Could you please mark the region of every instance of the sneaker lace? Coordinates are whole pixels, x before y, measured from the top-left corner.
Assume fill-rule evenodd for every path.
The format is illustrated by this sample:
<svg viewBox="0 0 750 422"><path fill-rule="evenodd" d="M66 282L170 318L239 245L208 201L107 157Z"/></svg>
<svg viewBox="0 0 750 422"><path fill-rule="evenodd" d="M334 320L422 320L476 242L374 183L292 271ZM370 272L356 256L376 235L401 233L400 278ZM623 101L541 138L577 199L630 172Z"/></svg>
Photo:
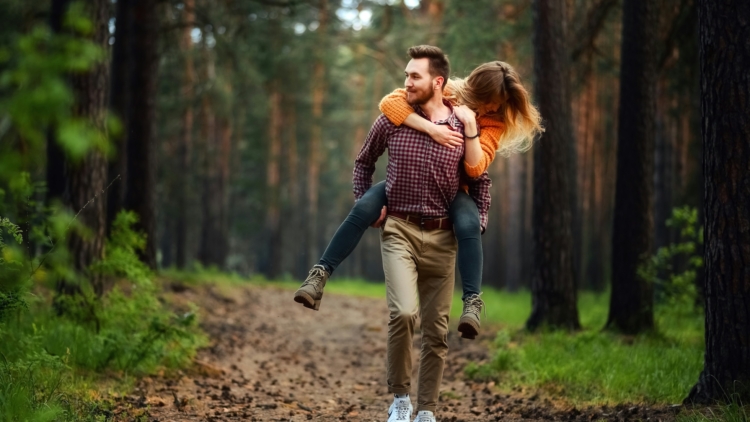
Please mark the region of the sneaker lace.
<svg viewBox="0 0 750 422"><path fill-rule="evenodd" d="M407 419L411 417L409 413L409 403L405 400L398 400L396 404L395 409L397 413L398 419Z"/></svg>
<svg viewBox="0 0 750 422"><path fill-rule="evenodd" d="M321 283L325 278L327 274L324 268L318 267L313 267L309 272L309 274L303 285L309 285L313 286L315 290L319 292L321 288Z"/></svg>
<svg viewBox="0 0 750 422"><path fill-rule="evenodd" d="M464 303L464 313L472 313L478 316L484 308L485 319L486 317L486 309L484 303L480 297L482 293L479 294L475 294L468 297Z"/></svg>
<svg viewBox="0 0 750 422"><path fill-rule="evenodd" d="M430 418L430 416L426 415L420 414L415 421L416 422L431 422L435 419Z"/></svg>

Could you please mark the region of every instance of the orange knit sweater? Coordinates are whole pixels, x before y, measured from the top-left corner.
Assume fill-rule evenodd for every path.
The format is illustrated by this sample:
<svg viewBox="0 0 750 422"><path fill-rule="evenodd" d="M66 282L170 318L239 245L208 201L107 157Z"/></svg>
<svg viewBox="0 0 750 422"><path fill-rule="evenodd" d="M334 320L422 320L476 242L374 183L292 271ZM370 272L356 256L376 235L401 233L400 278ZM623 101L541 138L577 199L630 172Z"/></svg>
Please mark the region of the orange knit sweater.
<svg viewBox="0 0 750 422"><path fill-rule="evenodd" d="M474 166L470 166L464 160L464 167L468 176L474 178L479 177L489 166L494 159L496 151L498 150L500 137L505 129L505 124L497 119L485 115L477 117L477 124L481 130L479 139L483 154L478 164ZM379 105L380 110L394 125L398 126L402 125L405 120L414 110L408 103L406 99L407 95L405 89L396 89L392 93L385 96L381 101ZM444 95L449 96L450 92L446 86Z"/></svg>

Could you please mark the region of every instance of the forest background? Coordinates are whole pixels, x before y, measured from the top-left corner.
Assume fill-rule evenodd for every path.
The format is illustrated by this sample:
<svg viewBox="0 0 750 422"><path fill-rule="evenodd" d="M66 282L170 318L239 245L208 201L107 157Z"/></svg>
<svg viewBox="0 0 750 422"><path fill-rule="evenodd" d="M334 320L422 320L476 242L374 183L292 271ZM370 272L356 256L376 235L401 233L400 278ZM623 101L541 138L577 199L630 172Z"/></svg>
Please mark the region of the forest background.
<svg viewBox="0 0 750 422"><path fill-rule="evenodd" d="M678 304L692 306L702 302L701 235L703 189L700 111L698 7L694 0L659 0L640 8L614 0L536 2L526 0L318 1L234 0L38 2L4 0L0 21L0 172L3 266L2 314L28 304L18 295L34 283L47 284L55 293L54 314L71 314L99 329L124 315L102 305L120 276L149 288L151 270L212 268L274 280L301 281L353 204L350 170L384 95L401 86L407 47L418 44L436 44L449 54L454 76L464 76L484 61L503 60L516 68L539 104L548 130L529 153L497 158L490 167L493 203L484 243L484 285L511 292L531 290L536 305L526 327L547 324L578 328L575 291L613 292L608 326L636 334L653 327L652 282L668 280L672 285L655 283L657 300L668 301L686 292ZM151 297L146 306L158 323L141 329L147 349L156 341L184 338L189 353L164 354L140 370L172 360L175 365L202 344L191 317L168 315ZM371 229L334 277L383 280L377 232ZM533 245L545 236L570 253L568 262L547 265ZM568 312L550 316L541 304L563 291ZM108 367L117 353L106 349L94 369ZM123 358L121 366L133 370L142 361ZM547 182L556 176L565 183L557 191ZM145 310L122 305L131 316ZM385 156L375 178L384 178ZM627 271L616 271L620 262L626 262ZM133 351L141 359L149 353Z"/></svg>
<svg viewBox="0 0 750 422"><path fill-rule="evenodd" d="M147 175L152 182L136 185L152 203L146 223L152 266L188 268L197 264L274 278L302 279L352 205L351 176L352 162L377 114L380 97L403 85L402 76L408 46L423 43L439 45L450 55L454 76L466 76L477 64L500 59L516 67L530 91L546 89L534 86L531 1L452 2L448 1L395 2L361 1L285 2L189 1L154 3L147 26L121 36L150 37L147 51L137 47L131 52L110 51L112 86L108 99L114 114L130 132L113 137L109 174L101 176L110 188L109 222L127 187ZM570 66L568 79L573 130L574 160L566 166L575 174L574 232L577 251L578 287L602 291L608 286L612 243L622 12L620 1L565 1L566 48ZM653 212L655 247L666 246L678 235L664 224L675 206L689 205L701 209L696 7L692 1L660 1L658 32L652 40L659 53L654 157ZM483 238L485 256L484 283L512 290L530 286L533 153L496 159L489 171L493 180L491 221ZM50 4L8 1L3 9L3 36L8 43L46 19ZM335 275L382 280L378 238L373 229ZM140 135L150 155L139 175L124 164L128 139ZM114 3L107 14L108 44L113 46L119 30ZM35 182L51 177L41 159L27 169ZM384 178L384 163L374 178Z"/></svg>

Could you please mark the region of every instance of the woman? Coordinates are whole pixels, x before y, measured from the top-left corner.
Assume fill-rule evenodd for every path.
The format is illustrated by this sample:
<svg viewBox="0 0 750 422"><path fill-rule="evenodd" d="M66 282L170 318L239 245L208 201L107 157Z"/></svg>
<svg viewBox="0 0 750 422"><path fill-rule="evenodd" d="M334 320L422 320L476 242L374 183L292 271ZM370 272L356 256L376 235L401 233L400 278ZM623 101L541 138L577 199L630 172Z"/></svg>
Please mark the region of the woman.
<svg viewBox="0 0 750 422"><path fill-rule="evenodd" d="M443 94L454 106L455 113L464 125L465 138L444 125L437 125L417 115L406 100L406 90L398 89L384 98L380 104L380 111L396 126L405 125L428 134L438 143L451 149L465 142L464 169L469 178L480 177L494 159L497 151L504 156L525 151L531 147L535 135L543 130L539 113L531 103L529 94L522 84L519 76L511 66L500 60L479 65L466 79L450 79ZM483 306L481 298L482 257L481 232L478 210L474 201L462 188L457 194L449 210L458 244L458 265L462 280L464 309L457 329L464 338L475 338L480 328L479 315ZM345 220L334 235L318 264L313 267L305 281L295 294L295 301L315 310L319 308L325 284L329 276L356 246L367 227L378 221L386 203L385 182L380 182L372 187L358 200Z"/></svg>

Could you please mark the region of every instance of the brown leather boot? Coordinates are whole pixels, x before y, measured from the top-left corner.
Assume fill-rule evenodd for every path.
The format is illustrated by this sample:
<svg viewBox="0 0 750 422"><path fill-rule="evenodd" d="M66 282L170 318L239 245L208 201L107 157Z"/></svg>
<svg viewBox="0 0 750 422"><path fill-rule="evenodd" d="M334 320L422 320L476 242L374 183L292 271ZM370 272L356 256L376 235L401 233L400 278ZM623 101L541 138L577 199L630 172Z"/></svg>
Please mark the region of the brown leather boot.
<svg viewBox="0 0 750 422"><path fill-rule="evenodd" d="M308 276L299 289L295 292L294 301L302 304L307 308L318 310L323 296L323 290L330 275L322 265L315 265L309 272Z"/></svg>
<svg viewBox="0 0 750 422"><path fill-rule="evenodd" d="M459 321L458 330L461 334L461 337L469 339L475 339L478 334L481 325L480 320L480 314L484 305L484 304L480 297L481 293L479 295L475 294L471 295L464 300L463 312Z"/></svg>

